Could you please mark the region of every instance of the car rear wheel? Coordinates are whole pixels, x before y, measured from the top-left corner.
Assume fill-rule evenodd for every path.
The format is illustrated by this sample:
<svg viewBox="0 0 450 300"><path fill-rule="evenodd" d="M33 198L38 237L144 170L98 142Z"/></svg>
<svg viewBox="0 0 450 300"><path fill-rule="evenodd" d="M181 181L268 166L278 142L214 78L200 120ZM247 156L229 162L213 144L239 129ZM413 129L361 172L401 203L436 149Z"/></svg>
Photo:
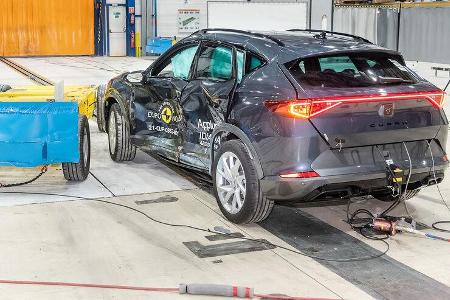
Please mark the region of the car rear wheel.
<svg viewBox="0 0 450 300"><path fill-rule="evenodd" d="M90 133L88 120L86 116L80 114L78 123L79 147L79 153L80 159L78 163L62 163L63 172L65 179L69 181L84 181L88 177L90 169Z"/></svg>
<svg viewBox="0 0 450 300"><path fill-rule="evenodd" d="M403 194L399 196L393 196L392 193L373 193L372 196L377 199L381 201L388 202L392 202L398 200ZM420 189L416 189L412 190L407 190L406 192L403 200L405 200L405 201L410 199L417 195L420 191Z"/></svg>
<svg viewBox="0 0 450 300"><path fill-rule="evenodd" d="M134 159L136 155L136 147L131 144L130 137L130 128L123 115L118 104L114 103L111 107L108 122L108 136L110 155L111 159L117 162L124 161L130 161Z"/></svg>
<svg viewBox="0 0 450 300"><path fill-rule="evenodd" d="M212 173L214 186L214 194L220 209L226 218L232 222L238 224L259 222L267 218L273 209L274 202L268 199L261 193L260 186L260 182L253 162L244 144L239 140L233 140L222 143L215 157Z"/></svg>

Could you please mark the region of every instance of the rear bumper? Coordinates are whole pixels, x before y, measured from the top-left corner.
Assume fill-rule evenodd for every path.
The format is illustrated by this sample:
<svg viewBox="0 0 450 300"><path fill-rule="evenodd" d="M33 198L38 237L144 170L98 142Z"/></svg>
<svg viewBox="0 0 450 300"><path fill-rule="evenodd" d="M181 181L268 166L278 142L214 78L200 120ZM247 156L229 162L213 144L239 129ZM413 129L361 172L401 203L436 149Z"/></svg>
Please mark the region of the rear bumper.
<svg viewBox="0 0 450 300"><path fill-rule="evenodd" d="M271 199L276 201L299 202L317 201L325 199L328 197L351 196L355 196L368 195L376 191L385 190L388 183L385 172L379 172L378 173L360 174L360 173L319 177L306 179L286 178L282 178L278 176L270 176L266 177L261 180L261 188L264 195ZM434 183L434 176L429 167L424 168L413 169L408 189L414 189ZM443 164L435 167L437 182L441 182L444 177L444 172L449 164Z"/></svg>

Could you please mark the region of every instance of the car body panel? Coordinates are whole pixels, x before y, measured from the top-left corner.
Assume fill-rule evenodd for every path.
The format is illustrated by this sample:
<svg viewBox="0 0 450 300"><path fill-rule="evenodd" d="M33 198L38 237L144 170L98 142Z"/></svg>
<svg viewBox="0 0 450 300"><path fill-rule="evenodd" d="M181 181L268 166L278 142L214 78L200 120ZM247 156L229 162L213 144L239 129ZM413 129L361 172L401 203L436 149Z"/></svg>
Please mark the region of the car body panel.
<svg viewBox="0 0 450 300"><path fill-rule="evenodd" d="M266 196L278 201L308 201L327 194L326 189L336 191L340 189L350 191L354 194L366 194L374 190L386 187L386 157L381 156L378 149L406 171L410 167L404 150L406 145L411 158L412 168L411 186L421 186L430 180L432 163L428 148L430 142L439 179L448 165L445 154L448 121L443 110L422 99L409 99L392 103L393 115L387 116L379 113L384 102L347 103L309 119L295 119L275 114L264 105L268 101L278 102L325 97L436 91L437 88L417 75L415 83L357 88L317 88L303 87L290 73L285 64L297 59L333 53L379 53L397 57L398 61L404 63L399 53L379 47L356 38L329 35L324 39L309 33L271 33L271 37L278 39L281 43L259 36L219 31L200 31L184 39L159 58L144 73L145 82L131 84L126 78L127 74L117 77L109 83L105 95L104 113L106 118L110 101L119 102L123 112L129 119L132 136L132 142L146 151L151 151L190 168L210 174L215 152L223 141L232 138L239 138L247 146L257 169L262 189ZM154 73L162 63L183 48L196 43L203 45L220 45L233 48L233 75L230 80L216 81L196 78L194 72L198 60L199 50L192 63L189 77L183 80L157 77ZM241 81L237 82L236 51L244 51L258 55L264 61L262 65L244 75ZM279 175L288 172L301 172L315 170L321 177L306 179L282 179ZM170 107L172 117L170 122L164 122L161 116L166 106ZM155 126L160 126L159 130L149 130Z"/></svg>

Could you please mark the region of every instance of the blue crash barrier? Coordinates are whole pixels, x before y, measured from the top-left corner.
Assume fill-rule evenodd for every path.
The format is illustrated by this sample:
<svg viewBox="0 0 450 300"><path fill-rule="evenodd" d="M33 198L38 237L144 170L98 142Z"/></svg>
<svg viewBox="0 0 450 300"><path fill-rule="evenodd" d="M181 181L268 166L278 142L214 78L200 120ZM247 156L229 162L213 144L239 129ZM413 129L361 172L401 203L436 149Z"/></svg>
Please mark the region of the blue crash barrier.
<svg viewBox="0 0 450 300"><path fill-rule="evenodd" d="M74 102L0 102L0 166L32 167L54 163L71 162L75 163L79 162L78 136L78 104Z"/></svg>
<svg viewBox="0 0 450 300"><path fill-rule="evenodd" d="M146 47L146 53L152 55L160 55L167 51L172 45L172 39L168 38L164 38L156 37L158 38L154 38L148 39Z"/></svg>

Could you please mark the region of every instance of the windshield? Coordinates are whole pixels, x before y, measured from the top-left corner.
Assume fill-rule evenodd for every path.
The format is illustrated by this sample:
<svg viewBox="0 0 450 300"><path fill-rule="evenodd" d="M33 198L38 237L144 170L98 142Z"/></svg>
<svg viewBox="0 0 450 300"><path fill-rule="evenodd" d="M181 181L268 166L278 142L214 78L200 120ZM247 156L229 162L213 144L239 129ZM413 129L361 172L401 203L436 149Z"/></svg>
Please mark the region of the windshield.
<svg viewBox="0 0 450 300"><path fill-rule="evenodd" d="M316 86L337 88L360 87L368 86L401 84L410 83L415 83L417 80L413 73L400 62L398 57L388 55L383 53L369 54L356 53L354 54L341 55L335 56L313 57L297 60L286 65L295 78L303 85L318 87Z"/></svg>

